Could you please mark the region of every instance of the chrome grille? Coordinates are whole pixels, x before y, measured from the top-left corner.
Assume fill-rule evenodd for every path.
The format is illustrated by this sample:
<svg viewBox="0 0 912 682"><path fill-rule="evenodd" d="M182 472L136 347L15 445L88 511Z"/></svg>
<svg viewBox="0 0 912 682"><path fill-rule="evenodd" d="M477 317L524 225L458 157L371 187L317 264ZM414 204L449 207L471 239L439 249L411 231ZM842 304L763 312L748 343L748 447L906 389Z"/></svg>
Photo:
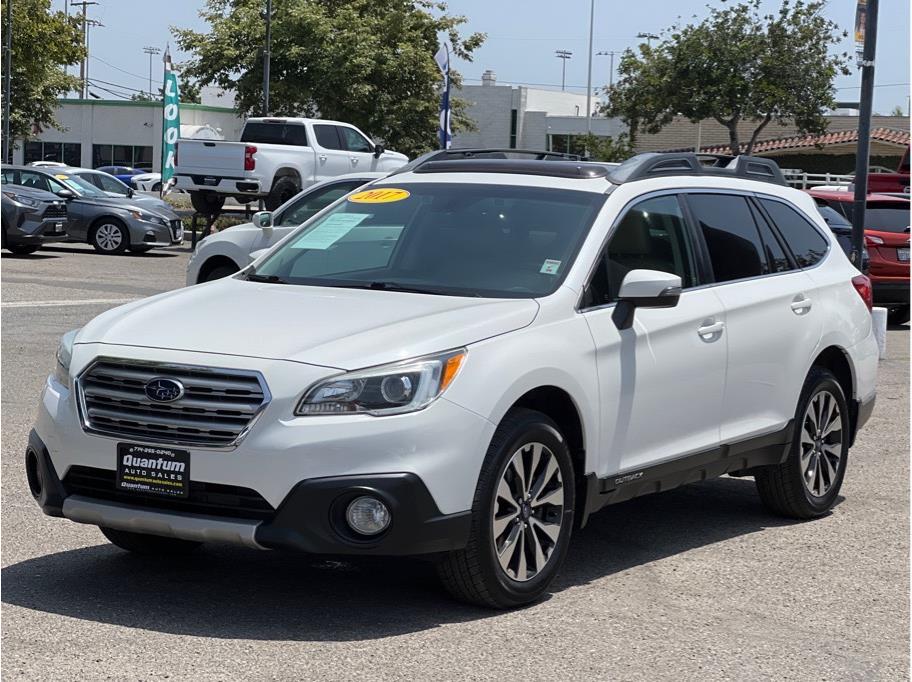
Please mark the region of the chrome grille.
<svg viewBox="0 0 912 682"><path fill-rule="evenodd" d="M105 358L94 362L78 379L78 390L84 425L87 431L142 441L209 446L232 446L243 436L269 400L268 388L257 372L178 365L169 365ZM185 387L183 396L172 402L155 402L146 396L145 385L155 378L175 379Z"/></svg>

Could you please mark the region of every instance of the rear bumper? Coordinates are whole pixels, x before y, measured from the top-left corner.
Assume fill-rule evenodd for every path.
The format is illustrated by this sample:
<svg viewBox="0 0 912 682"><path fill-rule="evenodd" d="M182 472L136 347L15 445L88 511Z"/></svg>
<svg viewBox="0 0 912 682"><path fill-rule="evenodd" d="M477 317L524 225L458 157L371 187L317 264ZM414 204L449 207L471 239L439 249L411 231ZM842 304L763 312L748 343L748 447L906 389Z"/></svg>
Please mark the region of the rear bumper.
<svg viewBox="0 0 912 682"><path fill-rule="evenodd" d="M175 175L177 188L186 191L211 192L217 194L264 196L268 193L268 189L264 190L258 178L249 178L241 176L222 176L191 174L184 174L180 173Z"/></svg>
<svg viewBox="0 0 912 682"><path fill-rule="evenodd" d="M882 279L872 278L874 304L878 306L889 305L908 305L910 302L910 282L908 278Z"/></svg>

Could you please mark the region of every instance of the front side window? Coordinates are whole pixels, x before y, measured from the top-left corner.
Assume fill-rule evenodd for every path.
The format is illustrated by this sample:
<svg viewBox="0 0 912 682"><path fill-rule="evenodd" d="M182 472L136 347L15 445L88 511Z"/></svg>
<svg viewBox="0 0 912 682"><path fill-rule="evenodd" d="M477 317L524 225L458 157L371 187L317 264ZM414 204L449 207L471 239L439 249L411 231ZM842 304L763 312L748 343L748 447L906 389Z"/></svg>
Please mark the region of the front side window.
<svg viewBox="0 0 912 682"><path fill-rule="evenodd" d="M20 179L19 184L26 187L50 192L55 191L46 175L33 171L23 170L20 174Z"/></svg>
<svg viewBox="0 0 912 682"><path fill-rule="evenodd" d="M571 266L577 252L605 200L604 194L560 189L467 183L405 183L375 186L354 194L291 236L249 276L253 279L303 285L394 290L447 295L505 298L531 298L553 294Z"/></svg>
<svg viewBox="0 0 912 682"><path fill-rule="evenodd" d="M746 198L736 195L695 193L688 195L687 200L705 240L716 282L725 282L763 275L767 270L761 239Z"/></svg>
<svg viewBox="0 0 912 682"><path fill-rule="evenodd" d="M373 145L358 132L351 128L340 126L338 129L343 141L345 148L349 151L354 152L369 153L373 151Z"/></svg>
<svg viewBox="0 0 912 682"><path fill-rule="evenodd" d="M683 287L695 286L696 281L693 251L678 198L672 194L644 200L629 209L615 228L596 266L584 297L583 307L594 307L617 301L621 283L629 271L639 269L655 270L680 275Z"/></svg>
<svg viewBox="0 0 912 682"><path fill-rule="evenodd" d="M276 224L283 227L301 225L322 210L343 196L364 183L364 181L355 181L339 183L313 191L299 199L283 211Z"/></svg>
<svg viewBox="0 0 912 682"><path fill-rule="evenodd" d="M762 198L760 202L778 229L779 233L783 236L799 267L810 267L820 261L826 253L828 246L827 240L811 223L792 208L781 202Z"/></svg>

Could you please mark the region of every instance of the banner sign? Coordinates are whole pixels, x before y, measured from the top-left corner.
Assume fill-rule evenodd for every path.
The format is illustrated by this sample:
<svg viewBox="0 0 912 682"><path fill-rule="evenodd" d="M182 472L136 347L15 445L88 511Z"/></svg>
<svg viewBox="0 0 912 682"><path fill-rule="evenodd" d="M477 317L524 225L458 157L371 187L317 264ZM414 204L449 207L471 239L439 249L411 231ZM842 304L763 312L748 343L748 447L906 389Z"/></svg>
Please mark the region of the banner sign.
<svg viewBox="0 0 912 682"><path fill-rule="evenodd" d="M441 99L440 110L439 138L441 150L450 148L452 135L450 124L450 63L448 45L444 43L435 55L435 60L444 78L444 87Z"/></svg>
<svg viewBox="0 0 912 682"><path fill-rule="evenodd" d="M174 183L176 145L180 134L179 93L177 74L174 72L169 49L166 49L164 57L163 109L161 175L162 192L166 194Z"/></svg>

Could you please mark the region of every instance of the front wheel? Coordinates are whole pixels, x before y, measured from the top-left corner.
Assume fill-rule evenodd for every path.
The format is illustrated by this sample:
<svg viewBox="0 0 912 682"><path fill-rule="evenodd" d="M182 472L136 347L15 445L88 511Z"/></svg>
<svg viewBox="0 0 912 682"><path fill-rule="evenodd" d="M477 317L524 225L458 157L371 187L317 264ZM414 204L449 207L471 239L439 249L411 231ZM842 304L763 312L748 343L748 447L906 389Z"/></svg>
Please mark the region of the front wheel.
<svg viewBox="0 0 912 682"><path fill-rule="evenodd" d="M782 464L760 467L755 478L761 500L771 513L791 518L808 519L821 516L832 510L843 481L848 457L850 425L846 400L841 386L830 371L819 367L813 367L807 378L798 405L794 422L792 443L786 459Z"/></svg>
<svg viewBox="0 0 912 682"><path fill-rule="evenodd" d="M102 219L92 230L89 236L89 242L97 252L108 255L118 255L123 253L130 245L128 229L121 223L113 219Z"/></svg>
<svg viewBox="0 0 912 682"><path fill-rule="evenodd" d="M103 535L113 544L124 550L139 554L150 555L165 555L186 554L197 549L202 543L193 541L121 530L105 527L99 527Z"/></svg>
<svg viewBox="0 0 912 682"><path fill-rule="evenodd" d="M902 307L891 309L888 313L888 321L890 325L901 325L910 321L910 306L902 306Z"/></svg>
<svg viewBox="0 0 912 682"><path fill-rule="evenodd" d="M556 576L566 556L573 523L575 479L572 460L564 438L554 423L543 413L525 409L515 409L506 416L495 433L483 464L473 501L470 536L466 548L448 554L438 565L438 572L445 587L458 599L487 607L510 608L537 600L545 593Z"/></svg>

